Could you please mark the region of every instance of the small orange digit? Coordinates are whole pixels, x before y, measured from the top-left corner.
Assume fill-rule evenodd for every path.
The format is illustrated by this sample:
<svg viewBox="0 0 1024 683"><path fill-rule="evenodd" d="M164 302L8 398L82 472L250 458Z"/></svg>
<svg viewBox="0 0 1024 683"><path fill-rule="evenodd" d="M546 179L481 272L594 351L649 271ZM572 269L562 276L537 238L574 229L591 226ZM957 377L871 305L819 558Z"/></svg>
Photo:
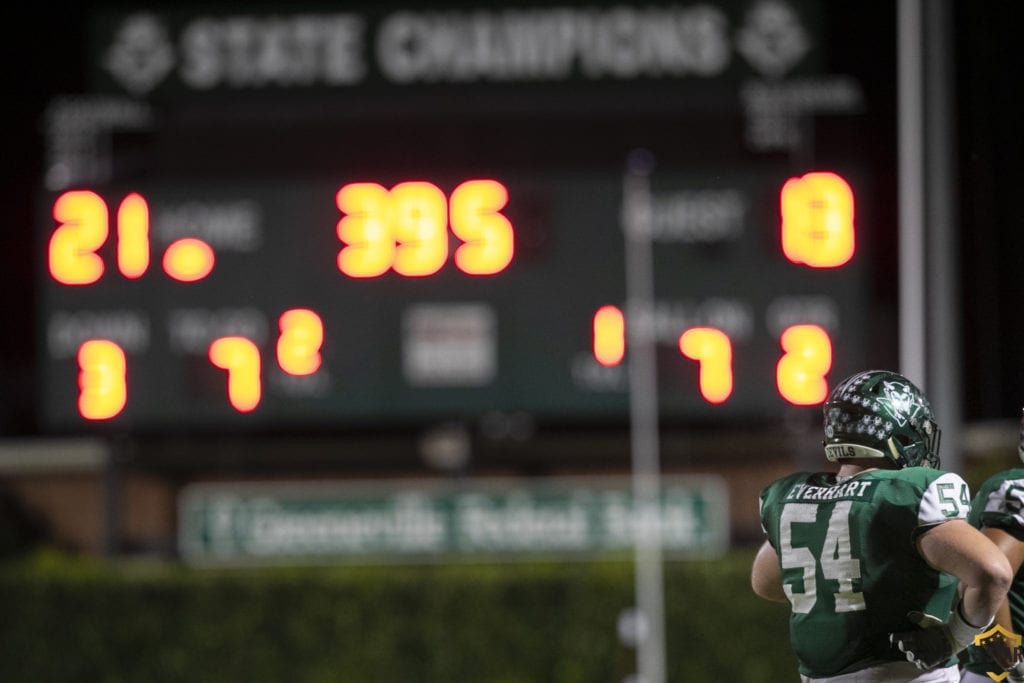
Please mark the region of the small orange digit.
<svg viewBox="0 0 1024 683"><path fill-rule="evenodd" d="M240 412L249 412L256 408L261 398L261 364L259 351L253 342L243 337L223 337L213 341L209 348L209 358L215 366L227 371L228 385L228 397L232 406Z"/></svg>
<svg viewBox="0 0 1024 683"><path fill-rule="evenodd" d="M380 276L391 268L395 258L396 244L388 190L377 183L351 183L341 187L336 196L336 205L345 216L337 223L336 234L345 245L338 253L337 264L340 271L350 277L363 278Z"/></svg>
<svg viewBox="0 0 1024 683"><path fill-rule="evenodd" d="M104 264L96 251L105 243L109 231L107 206L103 199L91 191L76 190L63 193L54 203L53 214L59 225L50 238L48 253L50 274L56 281L69 285L85 285L97 282L104 272Z"/></svg>
<svg viewBox="0 0 1024 683"><path fill-rule="evenodd" d="M431 276L442 268L448 257L447 206L444 194L435 185L426 182L412 181L398 184L389 192L390 212L393 222L393 234L398 244L394 261L394 269L398 274L409 277Z"/></svg>
<svg viewBox="0 0 1024 683"><path fill-rule="evenodd" d="M182 238L169 245L165 251L163 258L163 270L171 278L181 282L195 282L203 279L209 275L215 264L215 254L212 248L204 241L194 238Z"/></svg>
<svg viewBox="0 0 1024 683"><path fill-rule="evenodd" d="M77 356L79 368L79 384L80 392L78 402L79 413L86 419L95 420L109 419L117 415L124 409L127 399L126 372L126 361L124 351L111 340L86 340L79 348Z"/></svg>
<svg viewBox="0 0 1024 683"><path fill-rule="evenodd" d="M320 350L323 342L323 327L321 319L315 312L305 309L291 309L282 314L279 320L280 335L277 342L277 358L279 366L286 372L293 375L303 376L312 374L318 370L321 364Z"/></svg>
<svg viewBox="0 0 1024 683"><path fill-rule="evenodd" d="M796 325L785 329L780 337L781 347L785 352L778 362L776 371L777 385L780 395L789 402L795 405L812 405L820 403L827 397L828 386L825 376L832 367L832 346L829 336L825 330L815 325Z"/></svg>
<svg viewBox="0 0 1024 683"><path fill-rule="evenodd" d="M483 179L465 181L453 191L450 199L451 231L464 243L455 250L455 263L460 270L471 275L492 275L504 270L511 262L514 252L514 229L508 218L500 212L508 203L508 192L505 186L494 180Z"/></svg>
<svg viewBox="0 0 1024 683"><path fill-rule="evenodd" d="M609 304L598 308L593 318L593 352L596 360L605 367L611 367L619 365L623 361L625 350L625 323L622 311L616 307Z"/></svg>
<svg viewBox="0 0 1024 683"><path fill-rule="evenodd" d="M699 363L699 386L701 394L707 401L716 404L724 402L731 395L733 387L732 354L731 341L725 333L715 328L705 327L687 329L679 338L679 348L683 355Z"/></svg>
<svg viewBox="0 0 1024 683"><path fill-rule="evenodd" d="M148 204L142 196L137 193L131 193L123 199L119 207L117 217L117 231L118 235L117 252L118 269L126 278L137 279L145 273L149 266L150 252L149 229L150 225Z"/></svg>
<svg viewBox="0 0 1024 683"><path fill-rule="evenodd" d="M781 227L783 252L791 262L817 268L838 267L848 262L853 256L855 248L854 195L848 183L837 174L826 172L807 173L800 178L791 178L783 185L780 198L782 221Z"/></svg>

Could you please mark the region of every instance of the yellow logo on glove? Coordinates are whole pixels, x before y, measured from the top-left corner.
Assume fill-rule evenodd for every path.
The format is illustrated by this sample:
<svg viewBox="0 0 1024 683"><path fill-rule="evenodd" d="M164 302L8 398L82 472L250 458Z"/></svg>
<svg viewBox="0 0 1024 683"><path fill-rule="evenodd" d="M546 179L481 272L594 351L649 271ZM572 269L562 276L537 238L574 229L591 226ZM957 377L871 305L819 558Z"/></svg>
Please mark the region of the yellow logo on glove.
<svg viewBox="0 0 1024 683"><path fill-rule="evenodd" d="M998 683L1008 676L1008 669L1020 659L1020 649L1023 636L1007 630L1001 625L997 624L983 633L974 636L974 642L975 646L982 648L996 663L1003 667L1004 671L1000 673L986 672L990 678Z"/></svg>

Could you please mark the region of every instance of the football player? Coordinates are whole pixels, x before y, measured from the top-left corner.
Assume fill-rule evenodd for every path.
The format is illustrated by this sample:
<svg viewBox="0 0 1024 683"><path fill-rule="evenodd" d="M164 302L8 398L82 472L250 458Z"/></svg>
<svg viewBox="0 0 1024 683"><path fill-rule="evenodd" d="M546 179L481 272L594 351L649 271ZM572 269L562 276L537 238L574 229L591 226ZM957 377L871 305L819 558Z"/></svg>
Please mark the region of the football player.
<svg viewBox="0 0 1024 683"><path fill-rule="evenodd" d="M768 538L756 554L751 573L752 587L757 596L790 604L790 643L797 657L802 682L957 682L960 676L955 655L988 628L1013 579L1009 563L993 542L966 521L970 503L969 487L959 475L937 469L940 432L926 397L909 379L892 371L872 370L855 374L837 385L823 406L825 459L839 465L838 472L800 472L779 479L763 489L760 498L761 524Z"/></svg>
<svg viewBox="0 0 1024 683"><path fill-rule="evenodd" d="M1007 558L1015 574L1007 599L1003 601L996 613L995 624L1003 628L983 638L981 647L973 645L968 648L962 679L962 683L990 683L1003 677L1004 672L1009 672L1005 679L1011 683L1024 683L1024 665L1021 661L1020 635L1024 633L1024 573L1020 570L1024 557L1024 468L1012 468L993 475L982 484L973 500L968 521L994 542ZM1018 444L1018 456L1024 462L1024 411L1022 411Z"/></svg>

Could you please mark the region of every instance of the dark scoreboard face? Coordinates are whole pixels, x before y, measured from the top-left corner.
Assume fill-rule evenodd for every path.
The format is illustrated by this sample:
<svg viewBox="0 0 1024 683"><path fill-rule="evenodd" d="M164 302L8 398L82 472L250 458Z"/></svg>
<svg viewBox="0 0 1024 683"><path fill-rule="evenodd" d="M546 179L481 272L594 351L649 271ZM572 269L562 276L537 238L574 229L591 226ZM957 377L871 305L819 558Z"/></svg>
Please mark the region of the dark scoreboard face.
<svg viewBox="0 0 1024 683"><path fill-rule="evenodd" d="M385 424L414 425L500 413L527 414L547 423L622 423L628 418L629 337L637 326L657 344L660 409L666 421L722 424L778 418L797 406L817 406L835 380L877 362L873 291L888 208L880 205L876 158L864 143L866 96L854 77L828 73L823 9L815 3L739 2L664 6L412 10L405 8L319 12L122 14L98 17L94 30L94 100L65 102L65 113L89 111L100 123L86 133L66 121L50 133L99 145L69 144L57 155L38 203L42 421L53 431L330 429ZM643 310L627 301L624 225L639 225L652 246L654 298ZM639 150L652 161L641 195L626 192L630 160ZM797 55L768 50L780 30L805 47ZM815 127L842 132L843 143L820 144Z"/></svg>

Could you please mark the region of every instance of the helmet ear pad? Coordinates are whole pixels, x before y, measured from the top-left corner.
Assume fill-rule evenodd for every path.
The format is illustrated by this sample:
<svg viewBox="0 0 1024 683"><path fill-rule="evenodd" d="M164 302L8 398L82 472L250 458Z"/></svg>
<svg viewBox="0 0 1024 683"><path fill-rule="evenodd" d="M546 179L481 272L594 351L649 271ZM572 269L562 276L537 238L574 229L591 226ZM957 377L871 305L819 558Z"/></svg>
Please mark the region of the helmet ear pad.
<svg viewBox="0 0 1024 683"><path fill-rule="evenodd" d="M833 462L855 460L859 462L875 460L885 461L898 468L914 466L939 467L938 449L941 431L934 421L930 405L923 393L907 378L897 373L883 370L871 370L848 377L836 386L823 406L826 457Z"/></svg>

